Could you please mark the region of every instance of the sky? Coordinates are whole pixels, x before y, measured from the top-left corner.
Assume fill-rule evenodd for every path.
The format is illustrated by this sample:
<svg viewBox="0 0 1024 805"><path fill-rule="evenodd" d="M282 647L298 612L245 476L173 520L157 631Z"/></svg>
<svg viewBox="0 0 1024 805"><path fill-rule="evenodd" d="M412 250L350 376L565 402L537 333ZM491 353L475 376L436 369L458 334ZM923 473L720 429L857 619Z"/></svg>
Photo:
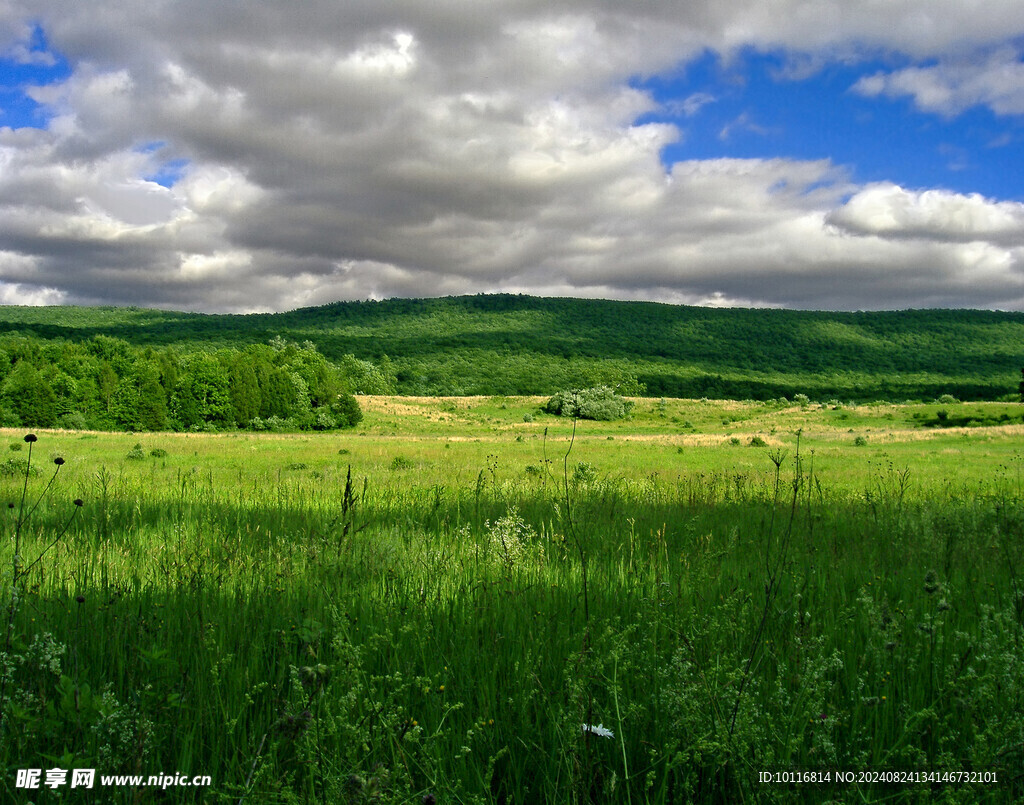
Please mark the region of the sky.
<svg viewBox="0 0 1024 805"><path fill-rule="evenodd" d="M0 0L0 304L110 304L212 312L278 311L345 300L503 292L705 305L837 310L960 308L1024 310L1024 19L1017 0L350 0Z"/></svg>

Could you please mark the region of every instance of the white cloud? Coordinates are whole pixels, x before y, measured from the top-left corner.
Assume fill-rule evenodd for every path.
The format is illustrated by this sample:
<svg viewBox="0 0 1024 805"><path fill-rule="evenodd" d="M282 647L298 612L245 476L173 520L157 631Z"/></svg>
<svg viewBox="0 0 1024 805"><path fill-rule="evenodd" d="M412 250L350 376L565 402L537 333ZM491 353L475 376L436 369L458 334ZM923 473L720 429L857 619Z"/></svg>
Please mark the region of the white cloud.
<svg viewBox="0 0 1024 805"><path fill-rule="evenodd" d="M0 305L24 305L37 306L62 304L65 300L65 294L55 288L42 287L31 283L15 283L0 281ZM29 277L34 272L34 259L18 253L0 251L0 275L16 274Z"/></svg>
<svg viewBox="0 0 1024 805"><path fill-rule="evenodd" d="M981 61L956 60L925 67L913 66L889 73L882 72L860 79L853 87L854 91L869 97L884 95L891 98L910 96L919 109L948 116L956 115L974 106L987 106L1000 115L1024 115L1024 63L1015 49L1000 48Z"/></svg>
<svg viewBox="0 0 1024 805"><path fill-rule="evenodd" d="M681 134L673 125L633 123L656 105L630 79L671 69L708 49L783 48L798 54L793 64L817 64L821 56L896 48L917 58L951 59L1012 37L1017 2L991 0L982 13L956 0L888 4L815 0L610 4L587 0L493 0L487 3L357 0L235 6L187 0L172 5L34 0L0 7L0 49L25 41L27 21L39 21L52 45L74 68L68 80L31 91L53 116L46 130L0 130L0 242L2 298L98 301L210 310L280 309L347 298L450 294L500 290L675 301L852 308L927 304L997 306L1021 297L1018 209L971 197L933 197L881 186L856 187L829 161L717 160L679 163L666 175L658 153ZM1010 82L999 85L995 61L974 79L991 104L1011 104ZM171 189L144 180L174 159L185 166ZM859 91L888 94L891 75L868 78ZM713 98L695 94L676 110L691 117ZM970 91L955 89L944 107L956 110ZM967 86L942 74L936 86Z"/></svg>
<svg viewBox="0 0 1024 805"><path fill-rule="evenodd" d="M719 139L724 141L732 137L736 131L748 132L762 137L771 135L778 132L769 127L763 126L754 121L748 112L742 113L734 120L725 125L719 132Z"/></svg>
<svg viewBox="0 0 1024 805"><path fill-rule="evenodd" d="M1011 246L1024 246L1024 204L1013 202L996 202L975 194L965 195L942 190L909 191L890 183L878 183L863 188L845 204L828 215L828 222L850 233L891 238L916 238L946 242L963 242L987 241L994 244L1001 243Z"/></svg>
<svg viewBox="0 0 1024 805"><path fill-rule="evenodd" d="M60 291L50 288L35 288L18 284L0 282L0 304L5 305L38 306L50 306L64 304L65 296Z"/></svg>
<svg viewBox="0 0 1024 805"><path fill-rule="evenodd" d="M666 113L671 115L678 116L693 117L705 106L714 103L717 99L711 94L704 92L697 92L691 94L685 98L680 100L672 100L662 105Z"/></svg>

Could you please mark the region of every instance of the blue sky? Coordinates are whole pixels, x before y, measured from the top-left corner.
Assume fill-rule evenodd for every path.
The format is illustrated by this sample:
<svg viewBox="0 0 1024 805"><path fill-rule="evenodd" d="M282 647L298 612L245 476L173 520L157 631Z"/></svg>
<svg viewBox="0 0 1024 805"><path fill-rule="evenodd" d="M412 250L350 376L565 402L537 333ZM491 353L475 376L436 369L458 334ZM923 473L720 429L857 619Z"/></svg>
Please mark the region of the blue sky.
<svg viewBox="0 0 1024 805"><path fill-rule="evenodd" d="M13 128L30 127L45 127L47 120L47 110L34 101L25 91L32 87L62 81L70 75L70 67L62 57L51 49L41 28L34 26L32 32L24 39L24 51L17 56L9 55L5 58L0 57L0 125Z"/></svg>
<svg viewBox="0 0 1024 805"><path fill-rule="evenodd" d="M1011 1L909 0L881 5L867 0L664 0L614 5L598 0L493 0L488 4L307 0L301 4L231 5L182 0L172 8L105 0L7 0L0 14L0 304L128 304L191 310L278 310L348 299L510 292L703 304L829 309L944 307L1024 309L1024 21Z"/></svg>
<svg viewBox="0 0 1024 805"><path fill-rule="evenodd" d="M784 52L761 53L747 49L725 61L719 53L707 52L675 70L636 83L674 113L654 112L642 119L673 121L683 132L680 142L664 147L661 158L667 165L679 160L724 157L753 158L829 159L848 167L855 182L891 181L911 189L942 188L1003 199L1024 200L1021 166L1024 162L1024 139L1020 116L1000 116L980 103L954 116L919 110L910 98L868 98L853 89L861 78L908 65L907 59L895 55L887 61L867 60L853 64L828 63L808 76L787 74L787 56Z"/></svg>

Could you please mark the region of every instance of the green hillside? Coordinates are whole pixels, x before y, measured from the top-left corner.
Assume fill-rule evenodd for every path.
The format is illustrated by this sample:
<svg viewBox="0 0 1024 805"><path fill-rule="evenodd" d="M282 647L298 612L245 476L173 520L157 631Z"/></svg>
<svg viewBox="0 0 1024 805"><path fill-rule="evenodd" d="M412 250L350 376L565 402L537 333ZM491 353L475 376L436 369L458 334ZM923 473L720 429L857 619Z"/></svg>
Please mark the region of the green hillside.
<svg viewBox="0 0 1024 805"><path fill-rule="evenodd" d="M311 341L328 360L338 362L348 355L378 365L401 394L446 395L548 394L565 387L609 383L628 393L675 397L720 397L766 399L803 393L818 400L931 399L947 393L962 399L994 399L1016 393L1024 358L1024 314L966 310L837 313L755 309L715 309L648 303L485 295L437 299L343 302L279 314L211 315L123 308L47 307L0 307L0 332L79 342L101 335L120 338L136 346L171 347L186 351L265 344L276 335L295 342Z"/></svg>

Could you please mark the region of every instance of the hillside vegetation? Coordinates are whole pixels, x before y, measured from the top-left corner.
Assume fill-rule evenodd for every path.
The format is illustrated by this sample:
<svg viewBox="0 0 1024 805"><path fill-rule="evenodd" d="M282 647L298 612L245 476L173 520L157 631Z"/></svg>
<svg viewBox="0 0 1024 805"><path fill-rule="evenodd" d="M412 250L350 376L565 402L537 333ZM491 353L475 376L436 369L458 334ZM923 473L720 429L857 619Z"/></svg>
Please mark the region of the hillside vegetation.
<svg viewBox="0 0 1024 805"><path fill-rule="evenodd" d="M83 342L100 335L121 339L137 347L173 347L185 351L265 345L276 336L297 343L310 341L327 360L378 372L376 392L417 395L499 395L552 394L564 388L610 385L624 394L692 398L770 399L804 394L815 400L930 400L945 394L968 400L1005 398L1017 390L1024 338L1024 313L941 310L853 313L701 308L648 303L487 295L436 299L343 302L278 314L214 315L122 308L50 307L0 307L0 333L17 333L39 339Z"/></svg>

